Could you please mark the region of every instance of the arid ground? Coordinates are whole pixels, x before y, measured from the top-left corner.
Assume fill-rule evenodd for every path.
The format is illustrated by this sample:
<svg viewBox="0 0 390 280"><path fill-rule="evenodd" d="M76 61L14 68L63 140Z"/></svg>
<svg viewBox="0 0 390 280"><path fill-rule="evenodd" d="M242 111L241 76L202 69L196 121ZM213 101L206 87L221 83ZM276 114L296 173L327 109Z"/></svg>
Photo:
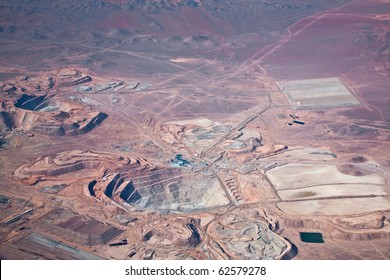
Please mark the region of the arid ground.
<svg viewBox="0 0 390 280"><path fill-rule="evenodd" d="M108 0L65 1L49 0L0 0L0 259L390 259L390 3L386 0Z"/></svg>

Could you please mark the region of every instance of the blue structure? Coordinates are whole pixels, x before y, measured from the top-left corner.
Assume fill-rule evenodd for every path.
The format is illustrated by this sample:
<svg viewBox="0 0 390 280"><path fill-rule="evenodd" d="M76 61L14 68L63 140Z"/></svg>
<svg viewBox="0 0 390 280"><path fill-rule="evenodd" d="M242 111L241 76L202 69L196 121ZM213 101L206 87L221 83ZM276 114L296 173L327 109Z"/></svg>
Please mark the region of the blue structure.
<svg viewBox="0 0 390 280"><path fill-rule="evenodd" d="M175 157L175 159L171 160L171 165L174 167L182 167L190 164L189 160L183 159L182 154L177 154Z"/></svg>

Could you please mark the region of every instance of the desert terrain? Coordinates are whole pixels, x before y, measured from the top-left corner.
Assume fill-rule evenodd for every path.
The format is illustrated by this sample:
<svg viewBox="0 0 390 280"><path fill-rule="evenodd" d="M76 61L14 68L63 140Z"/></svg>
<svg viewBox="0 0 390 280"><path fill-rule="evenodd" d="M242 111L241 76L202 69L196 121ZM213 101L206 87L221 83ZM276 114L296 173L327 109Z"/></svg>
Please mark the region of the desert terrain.
<svg viewBox="0 0 390 280"><path fill-rule="evenodd" d="M390 259L390 36L390 3L386 0L225 0L88 0L82 1L0 0L0 259L133 259L147 260L170 259L214 260L292 259Z"/></svg>

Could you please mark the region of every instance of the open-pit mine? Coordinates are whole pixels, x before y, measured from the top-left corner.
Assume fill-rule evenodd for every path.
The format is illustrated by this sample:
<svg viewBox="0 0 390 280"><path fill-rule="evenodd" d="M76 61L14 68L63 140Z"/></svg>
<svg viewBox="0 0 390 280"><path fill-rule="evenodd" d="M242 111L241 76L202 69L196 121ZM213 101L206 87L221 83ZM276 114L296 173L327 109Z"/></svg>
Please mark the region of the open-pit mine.
<svg viewBox="0 0 390 280"><path fill-rule="evenodd" d="M198 260L319 259L390 259L390 56L390 9L387 0L338 0L334 1L282 0L215 1L211 0L136 0L39 1L3 0L0 9L0 259L124 259L133 260L182 259Z"/></svg>

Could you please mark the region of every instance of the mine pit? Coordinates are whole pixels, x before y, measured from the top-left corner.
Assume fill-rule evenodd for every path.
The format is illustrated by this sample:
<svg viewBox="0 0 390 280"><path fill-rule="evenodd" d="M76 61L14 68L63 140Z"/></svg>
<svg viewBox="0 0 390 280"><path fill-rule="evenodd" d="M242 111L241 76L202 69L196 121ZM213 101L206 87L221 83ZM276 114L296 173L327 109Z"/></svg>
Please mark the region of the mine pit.
<svg viewBox="0 0 390 280"><path fill-rule="evenodd" d="M102 112L97 112L90 109L84 111L85 107L75 103L66 101L59 97L48 97L45 95L33 95L23 94L14 102L5 102L0 117L0 131L10 131L17 128L29 133L29 131L34 131L42 134L54 136L74 136L84 134L89 132L102 123L109 115Z"/></svg>
<svg viewBox="0 0 390 280"><path fill-rule="evenodd" d="M202 235L199 229L200 228L199 221L200 220L178 218L174 222L167 224L161 224L161 222L153 221L146 225L144 225L142 237L142 240L149 245L154 245L156 246L160 244L171 245L176 247L185 248L195 248L201 243L202 239Z"/></svg>
<svg viewBox="0 0 390 280"><path fill-rule="evenodd" d="M219 236L220 244L224 252L231 252L230 257L236 259L272 259L280 257L285 251L287 247L286 243L271 231L270 232L267 226L259 222L245 220L241 222L230 223L226 220L223 220L218 223L213 223L210 227L211 234L214 236Z"/></svg>
<svg viewBox="0 0 390 280"><path fill-rule="evenodd" d="M108 154L96 154L92 152L72 151L42 158L28 164L24 165L14 170L14 177L18 180L30 184L35 184L40 181L45 180L75 172L79 172L85 169L93 170L90 174L91 181L86 182L86 193L100 201L113 201L125 207L132 206L141 210L149 209L159 211L173 210L178 211L195 211L199 209L225 205L229 204L229 200L221 190L222 186L214 176L201 173L186 173L193 171L179 168L170 168L155 166L145 160L124 158L120 161L115 161L116 156ZM113 173L106 173L106 167L112 166Z"/></svg>
<svg viewBox="0 0 390 280"><path fill-rule="evenodd" d="M206 188L206 182L212 180L215 182L210 186L217 187L217 182L208 176L184 174L178 169L172 168L151 170L153 171L143 170L143 173L137 173L137 167L133 172L129 170L124 173L114 176L107 185L103 187L107 196L122 204L124 202L141 209L148 209L162 210L167 209L184 211L188 209L200 207L199 202L202 206L205 197L208 201L209 191L205 193L195 195L190 186L195 183L200 187ZM201 179L196 181L195 177ZM220 203L220 201L215 202Z"/></svg>
<svg viewBox="0 0 390 280"><path fill-rule="evenodd" d="M90 82L92 81L92 77L85 75L80 71L76 69L72 69L68 68L66 69L62 69L62 70L59 74L59 76L57 82L59 87L69 87L78 85Z"/></svg>
<svg viewBox="0 0 390 280"><path fill-rule="evenodd" d="M219 139L223 136L230 132L231 126L223 124L218 122L214 122L208 119L194 119L192 120L187 120L176 122L169 122L164 125L167 131L172 130L176 126L183 126L183 131L182 135L173 135L173 137L183 144L188 147L196 153L199 154L207 147L214 142Z"/></svg>
<svg viewBox="0 0 390 280"><path fill-rule="evenodd" d="M36 96L32 95L22 94L22 96L16 101L15 106L15 107L27 110L34 111L39 111L42 107L46 107L47 105L47 101L46 96Z"/></svg>
<svg viewBox="0 0 390 280"><path fill-rule="evenodd" d="M14 175L15 179L26 182L32 182L32 183L46 179L48 179L53 176L59 176L70 173L86 169L94 170L90 172L91 176L99 176L96 174L104 174L105 166L116 166L117 168L126 164L125 162L119 163L114 160L115 156L108 154L98 154L76 150L57 154L52 156L48 156L40 158L28 164L21 166L14 171ZM107 160L103 163L104 157Z"/></svg>

